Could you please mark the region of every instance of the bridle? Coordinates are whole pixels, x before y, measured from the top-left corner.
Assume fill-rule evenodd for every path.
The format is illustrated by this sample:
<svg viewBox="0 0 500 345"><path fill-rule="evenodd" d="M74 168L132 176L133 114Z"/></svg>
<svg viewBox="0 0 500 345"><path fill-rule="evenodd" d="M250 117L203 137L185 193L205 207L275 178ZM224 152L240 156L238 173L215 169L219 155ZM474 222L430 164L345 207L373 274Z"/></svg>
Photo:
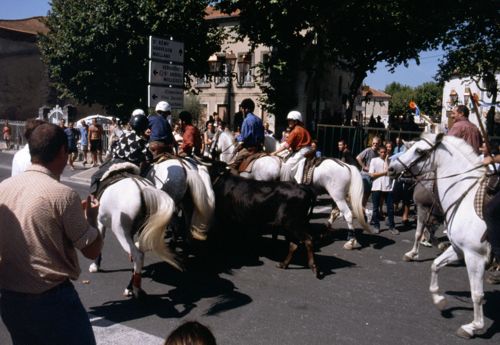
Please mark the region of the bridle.
<svg viewBox="0 0 500 345"><path fill-rule="evenodd" d="M413 178L417 179L418 176L422 175L423 166L418 173L413 173L412 168L422 161L428 159L431 155L439 146L442 142L444 135L443 133L438 134L434 143L425 138L420 138L428 144L430 148L426 150L417 149L416 151L419 155L419 157L413 161L407 166L399 157L396 158L397 162L403 166L403 169L398 177L408 174Z"/></svg>
<svg viewBox="0 0 500 345"><path fill-rule="evenodd" d="M416 178L422 174L423 166L417 174L413 173L412 168L421 161L428 159L431 155L442 143L444 135L441 133L437 135L435 143L431 142L425 138L420 139L427 143L430 147L429 149L416 151L421 155L407 166L398 156L397 160L404 168L400 175L401 176L407 173L416 179L417 183L421 183L424 181L432 181L460 176L483 167L482 164L477 165L465 171L445 176L420 179ZM479 181L478 179L473 183L445 210L444 213L446 223L450 224L456 214L461 203L467 195ZM434 203L437 202L435 194L432 192ZM447 215L449 211L452 211L449 220L447 220ZM470 177L464 177L461 181L468 179ZM445 194L454 186L450 186ZM459 182L457 182L452 185L455 185Z"/></svg>

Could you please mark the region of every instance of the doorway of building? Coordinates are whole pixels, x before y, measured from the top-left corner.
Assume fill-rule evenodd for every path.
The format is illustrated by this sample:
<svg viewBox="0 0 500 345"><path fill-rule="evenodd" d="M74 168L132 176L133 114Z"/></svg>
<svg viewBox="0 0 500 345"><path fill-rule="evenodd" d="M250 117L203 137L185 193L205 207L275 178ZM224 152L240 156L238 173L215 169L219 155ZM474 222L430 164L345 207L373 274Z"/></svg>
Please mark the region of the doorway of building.
<svg viewBox="0 0 500 345"><path fill-rule="evenodd" d="M217 107L217 112L219 116L220 119L228 124L229 124L229 119L228 108L227 104L218 104Z"/></svg>

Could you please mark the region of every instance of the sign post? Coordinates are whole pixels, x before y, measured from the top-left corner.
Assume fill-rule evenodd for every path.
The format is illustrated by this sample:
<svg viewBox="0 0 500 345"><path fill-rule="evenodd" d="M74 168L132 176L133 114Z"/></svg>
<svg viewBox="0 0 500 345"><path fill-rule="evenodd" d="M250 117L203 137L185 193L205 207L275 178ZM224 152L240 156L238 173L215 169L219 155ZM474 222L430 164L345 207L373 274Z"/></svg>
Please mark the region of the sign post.
<svg viewBox="0 0 500 345"><path fill-rule="evenodd" d="M160 101L164 100L168 102L173 109L183 109L183 104L184 92L183 88L184 82L184 70L183 66L184 58L184 43L163 38L151 36L149 38L149 51L148 88L148 107L154 107Z"/></svg>

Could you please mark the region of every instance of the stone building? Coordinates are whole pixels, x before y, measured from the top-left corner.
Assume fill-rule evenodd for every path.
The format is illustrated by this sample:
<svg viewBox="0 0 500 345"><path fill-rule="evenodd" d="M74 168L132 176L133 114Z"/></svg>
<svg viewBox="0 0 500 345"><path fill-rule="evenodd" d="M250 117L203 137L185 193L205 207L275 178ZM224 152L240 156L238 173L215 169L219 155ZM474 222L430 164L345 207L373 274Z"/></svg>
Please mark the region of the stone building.
<svg viewBox="0 0 500 345"><path fill-rule="evenodd" d="M57 105L63 107L72 104L75 108L74 116L79 118L89 114L105 113L101 106L86 107L71 100L61 100L57 98L57 92L50 86L47 67L42 61L40 52L37 45L37 34L46 34L48 30L42 21L42 17L34 17L26 19L10 20L0 20L0 119L23 120L38 116L40 107L46 106L47 110Z"/></svg>

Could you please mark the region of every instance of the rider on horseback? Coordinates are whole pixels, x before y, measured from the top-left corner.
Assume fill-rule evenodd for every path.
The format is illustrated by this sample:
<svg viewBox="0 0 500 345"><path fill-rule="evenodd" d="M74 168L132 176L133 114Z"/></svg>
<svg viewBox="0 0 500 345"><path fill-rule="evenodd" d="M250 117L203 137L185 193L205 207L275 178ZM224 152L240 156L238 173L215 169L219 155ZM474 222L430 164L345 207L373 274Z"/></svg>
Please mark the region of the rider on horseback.
<svg viewBox="0 0 500 345"><path fill-rule="evenodd" d="M292 152L288 159L283 163L281 181L288 181L292 180L297 172L298 164L307 158L304 157L311 151L311 144L312 140L309 132L304 126L301 113L297 111L290 111L287 116L288 126L292 129L284 144L271 155L276 155L287 148Z"/></svg>
<svg viewBox="0 0 500 345"><path fill-rule="evenodd" d="M153 158L148 146L148 144L145 133L149 126L148 119L142 109L135 109L129 122L132 129L129 133L122 135L113 145L111 149L111 159L106 162L92 175L91 179L90 194L96 197L96 192L98 191L99 183L104 175L113 164L128 162L135 164L140 168L141 175L144 176L149 167L149 163Z"/></svg>
<svg viewBox="0 0 500 345"><path fill-rule="evenodd" d="M200 132L192 123L192 115L187 111L183 111L179 114L179 118L181 122L181 126L183 133L183 138L181 146L180 145L179 156L183 157L195 155L196 156L201 156L201 149L202 145Z"/></svg>
<svg viewBox="0 0 500 345"><path fill-rule="evenodd" d="M176 146L176 142L172 132L171 126L167 119L171 112L171 106L165 101L160 101L156 106L155 113L148 116L149 128L149 148L155 158L165 152L172 153L174 152L174 146Z"/></svg>
<svg viewBox="0 0 500 345"><path fill-rule="evenodd" d="M500 220L500 193L497 191L491 201L487 204L484 215L484 219L486 223L488 239L491 245L492 252L497 264L495 269L488 271L486 280L492 284L500 284L500 232L499 228ZM495 155L494 157L490 156L486 156L483 161L484 166L496 163L500 163L500 155Z"/></svg>
<svg viewBox="0 0 500 345"><path fill-rule="evenodd" d="M237 153L236 157L228 165L229 167L237 170L243 160L253 154L262 150L264 139L264 128L262 120L253 113L255 106L254 102L250 99L247 98L242 101L240 106L243 110L245 117L242 125L241 132L236 138L238 145L236 149Z"/></svg>

